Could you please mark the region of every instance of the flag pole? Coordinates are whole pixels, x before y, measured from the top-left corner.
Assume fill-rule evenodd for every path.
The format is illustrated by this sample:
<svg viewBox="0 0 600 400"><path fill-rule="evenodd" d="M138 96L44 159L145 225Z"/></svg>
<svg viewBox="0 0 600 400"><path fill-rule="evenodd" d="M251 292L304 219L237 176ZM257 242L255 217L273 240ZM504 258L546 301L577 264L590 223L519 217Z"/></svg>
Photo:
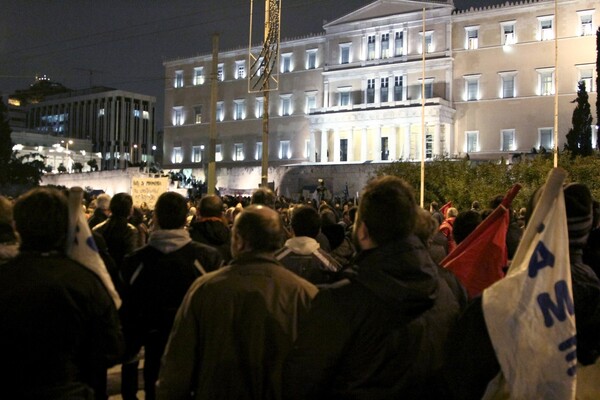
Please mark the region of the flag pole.
<svg viewBox="0 0 600 400"><path fill-rule="evenodd" d="M555 66L554 73L555 77L554 104L554 165L553 163L554 168L558 167L558 0L555 0L554 5L555 9L554 24L555 33L554 40L555 60L554 64Z"/></svg>
<svg viewBox="0 0 600 400"><path fill-rule="evenodd" d="M422 73L421 96L421 106L422 110L421 115L421 169L420 180L421 178L420 187L420 207L424 209L425 176L425 146L426 142L425 137L425 55L426 51L425 46L426 42L425 37L426 33L425 31L426 25L425 18L426 8L423 6L422 27Z"/></svg>

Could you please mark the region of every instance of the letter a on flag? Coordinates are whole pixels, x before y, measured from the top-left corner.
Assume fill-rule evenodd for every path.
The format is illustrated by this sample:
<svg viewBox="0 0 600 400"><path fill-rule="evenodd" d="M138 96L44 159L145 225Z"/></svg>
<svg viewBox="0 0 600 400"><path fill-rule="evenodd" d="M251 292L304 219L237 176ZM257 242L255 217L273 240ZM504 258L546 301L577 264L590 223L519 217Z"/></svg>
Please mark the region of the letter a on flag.
<svg viewBox="0 0 600 400"><path fill-rule="evenodd" d="M66 252L68 257L78 262L96 274L104 285L118 309L121 304L121 300L115 289L114 285L105 265L99 253L90 229L81 208L81 203L83 196L83 190L79 187L74 187L69 190L69 233Z"/></svg>
<svg viewBox="0 0 600 400"><path fill-rule="evenodd" d="M562 184L567 174L564 170L556 168L551 171L505 278L483 291L482 304L487 329L502 371L488 386L484 399L510 398L515 399L575 399L576 375L576 332L569 258L567 222Z"/></svg>

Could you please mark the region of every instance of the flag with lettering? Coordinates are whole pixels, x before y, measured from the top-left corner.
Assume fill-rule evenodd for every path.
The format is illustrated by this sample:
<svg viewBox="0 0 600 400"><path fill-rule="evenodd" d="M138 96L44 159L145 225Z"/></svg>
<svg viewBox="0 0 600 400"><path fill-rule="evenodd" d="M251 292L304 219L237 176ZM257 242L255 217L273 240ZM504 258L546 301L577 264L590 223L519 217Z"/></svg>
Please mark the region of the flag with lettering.
<svg viewBox="0 0 600 400"><path fill-rule="evenodd" d="M562 185L567 173L559 168L554 168L550 173L539 199L536 204L512 263L505 278L483 291L482 304L487 329L501 368L501 373L488 387L484 399L510 398L517 399L575 399L576 371L576 333L574 307L571 280L567 223Z"/></svg>
<svg viewBox="0 0 600 400"><path fill-rule="evenodd" d="M487 217L449 254L440 262L441 266L453 272L465 288L470 298L478 296L487 288L500 279L504 277L504 269L507 265L508 261L506 241L506 235L508 230L510 214L509 207L522 186L516 183L508 192L499 206Z"/></svg>
<svg viewBox="0 0 600 400"><path fill-rule="evenodd" d="M79 187L74 187L69 190L69 233L66 252L68 257L78 262L93 272L98 276L113 300L118 309L121 304L121 300L116 290L106 267L99 253L91 231L82 210L82 206L83 190Z"/></svg>

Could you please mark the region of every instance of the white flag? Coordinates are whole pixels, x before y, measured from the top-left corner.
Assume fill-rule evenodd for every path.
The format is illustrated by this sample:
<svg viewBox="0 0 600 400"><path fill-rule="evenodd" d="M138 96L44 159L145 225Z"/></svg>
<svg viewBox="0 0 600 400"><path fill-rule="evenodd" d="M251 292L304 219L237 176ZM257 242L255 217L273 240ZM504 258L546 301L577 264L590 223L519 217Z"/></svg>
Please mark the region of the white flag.
<svg viewBox="0 0 600 400"><path fill-rule="evenodd" d="M542 194L536 205L506 277L483 291L482 306L487 328L501 368L501 374L489 385L484 399L504 398L507 391L510 399L575 399L576 373L576 328L570 269L568 233L564 198L562 185L567 173L555 167L550 173ZM504 383L503 394L495 390L499 381Z"/></svg>
<svg viewBox="0 0 600 400"><path fill-rule="evenodd" d="M83 190L79 187L74 187L69 190L69 232L66 253L68 257L80 263L95 273L100 279L106 288L118 309L121 304L121 300L115 288L111 278L103 261L99 253L91 231L82 210L81 205L83 194Z"/></svg>

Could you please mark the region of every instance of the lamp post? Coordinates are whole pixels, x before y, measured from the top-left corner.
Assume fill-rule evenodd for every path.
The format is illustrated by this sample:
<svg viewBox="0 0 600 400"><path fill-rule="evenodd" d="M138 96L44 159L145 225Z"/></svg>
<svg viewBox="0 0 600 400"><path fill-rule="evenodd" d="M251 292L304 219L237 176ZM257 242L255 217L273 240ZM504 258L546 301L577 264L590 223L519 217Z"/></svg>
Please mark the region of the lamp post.
<svg viewBox="0 0 600 400"><path fill-rule="evenodd" d="M61 144L66 144L66 155L67 159L66 163L67 173L70 173L71 171L71 163L68 161L71 161L69 150L69 145L71 144L72 146L73 142L72 140L67 140L69 141L61 141Z"/></svg>
<svg viewBox="0 0 600 400"><path fill-rule="evenodd" d="M133 161L132 159L134 165L136 164L136 160L138 159L137 151L138 147L137 143L133 145L134 150L133 159Z"/></svg>

